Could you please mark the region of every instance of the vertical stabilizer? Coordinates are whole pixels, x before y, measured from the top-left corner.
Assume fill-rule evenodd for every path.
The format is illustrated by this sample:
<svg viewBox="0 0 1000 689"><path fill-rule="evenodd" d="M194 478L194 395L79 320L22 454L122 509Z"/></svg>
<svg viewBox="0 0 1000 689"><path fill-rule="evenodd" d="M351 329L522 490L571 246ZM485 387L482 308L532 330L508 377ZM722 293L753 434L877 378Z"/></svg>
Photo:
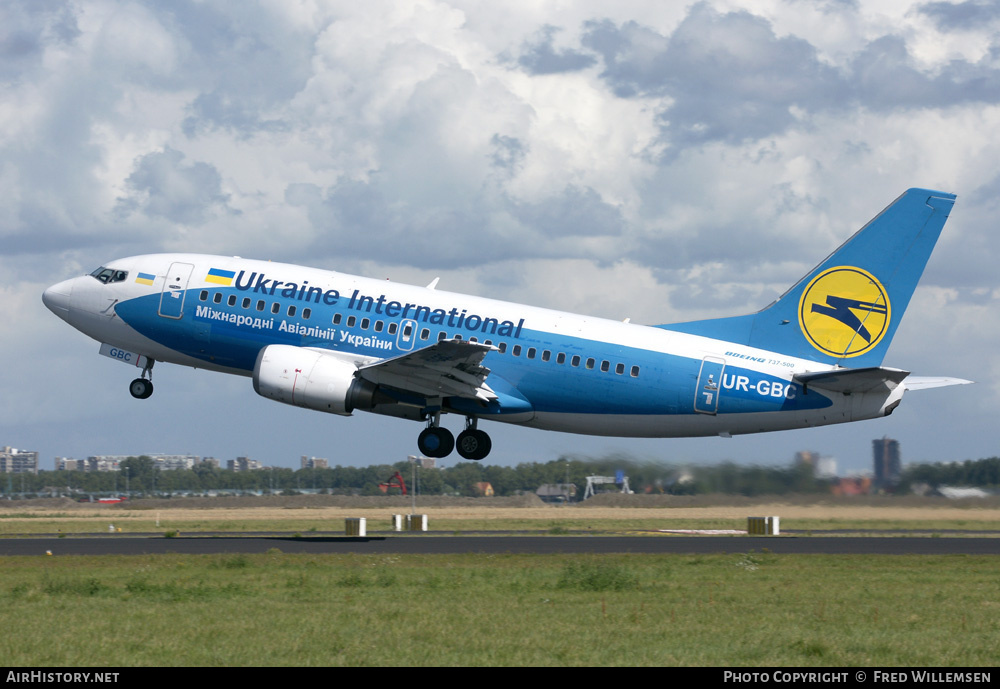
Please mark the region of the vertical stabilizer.
<svg viewBox="0 0 1000 689"><path fill-rule="evenodd" d="M954 204L955 195L922 189L909 189L771 305L752 315L664 326L668 329L722 339L802 358L850 367L879 366Z"/></svg>

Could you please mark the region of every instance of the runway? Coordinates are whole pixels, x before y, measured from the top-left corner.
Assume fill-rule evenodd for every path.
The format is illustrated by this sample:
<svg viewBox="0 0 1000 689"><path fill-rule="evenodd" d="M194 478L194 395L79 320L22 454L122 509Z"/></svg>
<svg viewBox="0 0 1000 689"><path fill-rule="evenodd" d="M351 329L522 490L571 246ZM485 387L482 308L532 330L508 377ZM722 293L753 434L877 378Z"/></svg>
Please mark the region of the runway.
<svg viewBox="0 0 1000 689"><path fill-rule="evenodd" d="M621 536L526 536L510 535L452 536L420 534L395 534L375 537L278 536L216 537L167 537L101 536L52 538L12 537L0 539L0 556L29 556L104 555L263 553L274 550L289 553L447 554L469 553L500 554L616 553L677 554L739 553L766 550L780 554L1000 555L1000 538L914 537L867 537L845 536L823 537L677 536L673 535Z"/></svg>

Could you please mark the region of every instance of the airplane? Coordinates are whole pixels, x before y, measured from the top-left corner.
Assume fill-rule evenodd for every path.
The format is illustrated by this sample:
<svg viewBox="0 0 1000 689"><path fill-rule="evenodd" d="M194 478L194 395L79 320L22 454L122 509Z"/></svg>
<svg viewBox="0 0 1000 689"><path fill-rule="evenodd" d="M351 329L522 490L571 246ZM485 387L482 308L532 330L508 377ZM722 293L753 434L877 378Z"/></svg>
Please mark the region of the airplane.
<svg viewBox="0 0 1000 689"><path fill-rule="evenodd" d="M61 282L43 291L44 306L100 344L100 353L140 369L128 388L135 399L151 396L153 364L165 362L251 377L254 390L264 398L344 417L361 410L423 422L416 446L427 457L447 457L455 447L464 459L482 460L493 445L480 419L581 434L627 437L724 436L811 427L883 417L895 411L905 391L968 383L964 379L913 377L906 371L880 365L957 196L952 193L910 188L769 306L748 315L654 326L602 319L438 290L436 281L421 287L274 262L184 253L146 255L114 260L85 275ZM447 413L464 417L464 428L456 437L440 423Z"/></svg>

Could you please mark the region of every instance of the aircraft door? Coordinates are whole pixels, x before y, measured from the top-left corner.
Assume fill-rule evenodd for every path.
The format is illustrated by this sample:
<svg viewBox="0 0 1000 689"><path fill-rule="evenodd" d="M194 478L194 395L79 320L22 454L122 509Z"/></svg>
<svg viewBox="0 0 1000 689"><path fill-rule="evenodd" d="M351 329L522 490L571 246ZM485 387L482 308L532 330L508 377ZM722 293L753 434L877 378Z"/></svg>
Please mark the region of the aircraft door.
<svg viewBox="0 0 1000 689"><path fill-rule="evenodd" d="M717 357L705 357L702 362L695 391L694 408L696 412L713 415L717 413L719 397L722 389L723 373L725 366L725 360Z"/></svg>
<svg viewBox="0 0 1000 689"><path fill-rule="evenodd" d="M401 351L409 351L413 349L416 339L417 329L417 325L415 321L408 319L404 319L399 324L399 328L397 338L397 348Z"/></svg>
<svg viewBox="0 0 1000 689"><path fill-rule="evenodd" d="M183 315L183 309L188 283L193 270L193 264L176 262L171 264L168 270L161 295L158 313L162 317L174 319L181 319Z"/></svg>

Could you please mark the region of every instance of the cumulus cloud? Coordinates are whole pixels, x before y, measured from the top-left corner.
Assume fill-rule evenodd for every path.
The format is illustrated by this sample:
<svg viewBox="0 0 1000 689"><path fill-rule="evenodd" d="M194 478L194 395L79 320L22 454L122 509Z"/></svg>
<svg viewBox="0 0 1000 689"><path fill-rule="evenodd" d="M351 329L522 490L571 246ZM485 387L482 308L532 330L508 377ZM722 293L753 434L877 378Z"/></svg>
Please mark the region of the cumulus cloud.
<svg viewBox="0 0 1000 689"><path fill-rule="evenodd" d="M916 6L917 11L933 19L938 26L945 30L973 30L980 29L986 24L1000 20L1000 7L994 2L979 0L968 0L964 2L932 2Z"/></svg>
<svg viewBox="0 0 1000 689"><path fill-rule="evenodd" d="M998 291L992 258L1000 253L1000 237L994 231L1000 175L1000 64L994 3L904 3L876 14L855 1L700 2L688 7L641 2L618 6L578 3L552 8L531 3L501 16L489 5L441 0L413 3L150 3L116 0L70 3L49 0L5 3L0 10L0 269L12 304L30 305L41 273L55 280L84 272L117 255L173 250L258 256L425 283L437 275L457 290L648 322L739 313L764 306L910 185L958 191L960 198L924 281L947 296L925 301L919 328L950 333L938 348L969 347L952 374L973 377L989 350L952 318L988 319ZM17 352L30 359L31 343L50 337L49 314L25 308ZM996 411L996 393L987 390L968 411L970 417ZM911 348L908 365L932 364L944 354ZM15 408L2 431L16 431ZM319 446L296 453L325 455Z"/></svg>
<svg viewBox="0 0 1000 689"><path fill-rule="evenodd" d="M594 65L597 61L595 56L587 52L569 49L555 49L554 44L555 38L560 29L554 26L548 25L541 29L537 38L523 45L516 63L529 72L536 75L551 74L581 70Z"/></svg>
<svg viewBox="0 0 1000 689"><path fill-rule="evenodd" d="M150 216L157 216L179 224L198 224L204 221L211 212L226 209L228 195L222 193L220 173L212 164L198 161L186 161L183 154L167 146L163 151L146 154L136 162L135 171L125 180L130 193L119 201L118 213L123 217L131 213L140 212Z"/></svg>

